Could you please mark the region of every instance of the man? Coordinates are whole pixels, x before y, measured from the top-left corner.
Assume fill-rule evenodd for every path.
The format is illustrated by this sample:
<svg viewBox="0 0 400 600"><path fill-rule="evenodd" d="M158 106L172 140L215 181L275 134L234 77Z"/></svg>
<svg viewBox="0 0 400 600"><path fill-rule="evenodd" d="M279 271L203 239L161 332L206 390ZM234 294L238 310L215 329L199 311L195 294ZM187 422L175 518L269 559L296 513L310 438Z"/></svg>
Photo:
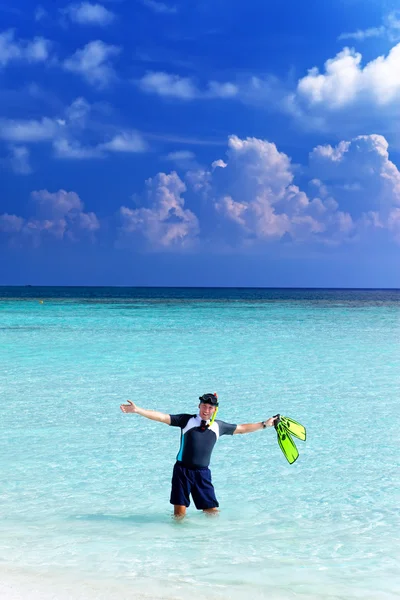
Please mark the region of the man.
<svg viewBox="0 0 400 600"><path fill-rule="evenodd" d="M120 408L125 413L135 413L144 417L170 425L181 428L181 443L173 473L170 503L174 505L174 516L180 518L184 516L190 503L191 494L196 508L206 513L216 513L219 506L213 487L209 465L212 451L216 442L221 435L244 434L270 427L274 424L274 417L258 423L236 425L215 419L218 409L218 397L216 393L207 393L200 397L199 411L198 415L182 414L166 414L156 411L141 408L128 399L128 404L122 404Z"/></svg>

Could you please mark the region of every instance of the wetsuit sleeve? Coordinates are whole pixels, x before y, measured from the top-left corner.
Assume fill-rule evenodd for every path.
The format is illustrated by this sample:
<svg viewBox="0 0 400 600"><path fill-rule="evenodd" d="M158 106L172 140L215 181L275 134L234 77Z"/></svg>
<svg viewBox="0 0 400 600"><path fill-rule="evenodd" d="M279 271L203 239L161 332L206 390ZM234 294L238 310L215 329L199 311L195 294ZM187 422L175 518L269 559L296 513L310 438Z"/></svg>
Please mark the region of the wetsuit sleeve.
<svg viewBox="0 0 400 600"><path fill-rule="evenodd" d="M217 422L219 426L219 434L220 436L225 435L233 435L234 431L236 430L237 424L233 424L227 423L223 421L217 420Z"/></svg>
<svg viewBox="0 0 400 600"><path fill-rule="evenodd" d="M185 414L176 414L174 415L170 415L171 421L170 425L174 427L179 427L183 429L187 424L189 420L193 415Z"/></svg>

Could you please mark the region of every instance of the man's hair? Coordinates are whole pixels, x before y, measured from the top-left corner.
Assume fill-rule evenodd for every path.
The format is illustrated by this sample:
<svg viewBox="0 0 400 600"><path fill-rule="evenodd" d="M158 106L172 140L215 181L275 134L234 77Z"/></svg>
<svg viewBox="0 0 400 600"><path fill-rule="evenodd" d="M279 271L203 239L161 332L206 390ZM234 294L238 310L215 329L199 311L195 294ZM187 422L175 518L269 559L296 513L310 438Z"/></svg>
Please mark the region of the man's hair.
<svg viewBox="0 0 400 600"><path fill-rule="evenodd" d="M207 393L199 397L200 402L205 404L209 404L213 406L218 406L218 398L216 394L212 393Z"/></svg>

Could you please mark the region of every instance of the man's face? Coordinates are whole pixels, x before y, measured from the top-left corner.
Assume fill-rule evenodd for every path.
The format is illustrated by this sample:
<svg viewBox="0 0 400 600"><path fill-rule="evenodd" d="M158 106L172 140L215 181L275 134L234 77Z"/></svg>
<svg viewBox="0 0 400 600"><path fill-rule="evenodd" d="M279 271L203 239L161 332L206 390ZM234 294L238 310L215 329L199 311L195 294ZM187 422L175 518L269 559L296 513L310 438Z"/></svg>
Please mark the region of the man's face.
<svg viewBox="0 0 400 600"><path fill-rule="evenodd" d="M216 406L213 406L209 404L201 403L199 405L199 412L201 419L206 420L206 421L211 419L213 414L216 410Z"/></svg>

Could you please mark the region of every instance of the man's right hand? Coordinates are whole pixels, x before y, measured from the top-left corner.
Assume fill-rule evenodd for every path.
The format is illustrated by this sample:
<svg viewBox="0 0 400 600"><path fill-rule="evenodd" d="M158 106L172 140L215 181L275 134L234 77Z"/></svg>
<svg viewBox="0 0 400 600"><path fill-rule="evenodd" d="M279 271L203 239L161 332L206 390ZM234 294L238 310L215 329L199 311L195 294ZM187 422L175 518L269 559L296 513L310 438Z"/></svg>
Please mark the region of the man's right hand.
<svg viewBox="0 0 400 600"><path fill-rule="evenodd" d="M128 400L128 404L122 404L120 407L121 411L125 413L136 413L137 411L137 407L132 401Z"/></svg>

